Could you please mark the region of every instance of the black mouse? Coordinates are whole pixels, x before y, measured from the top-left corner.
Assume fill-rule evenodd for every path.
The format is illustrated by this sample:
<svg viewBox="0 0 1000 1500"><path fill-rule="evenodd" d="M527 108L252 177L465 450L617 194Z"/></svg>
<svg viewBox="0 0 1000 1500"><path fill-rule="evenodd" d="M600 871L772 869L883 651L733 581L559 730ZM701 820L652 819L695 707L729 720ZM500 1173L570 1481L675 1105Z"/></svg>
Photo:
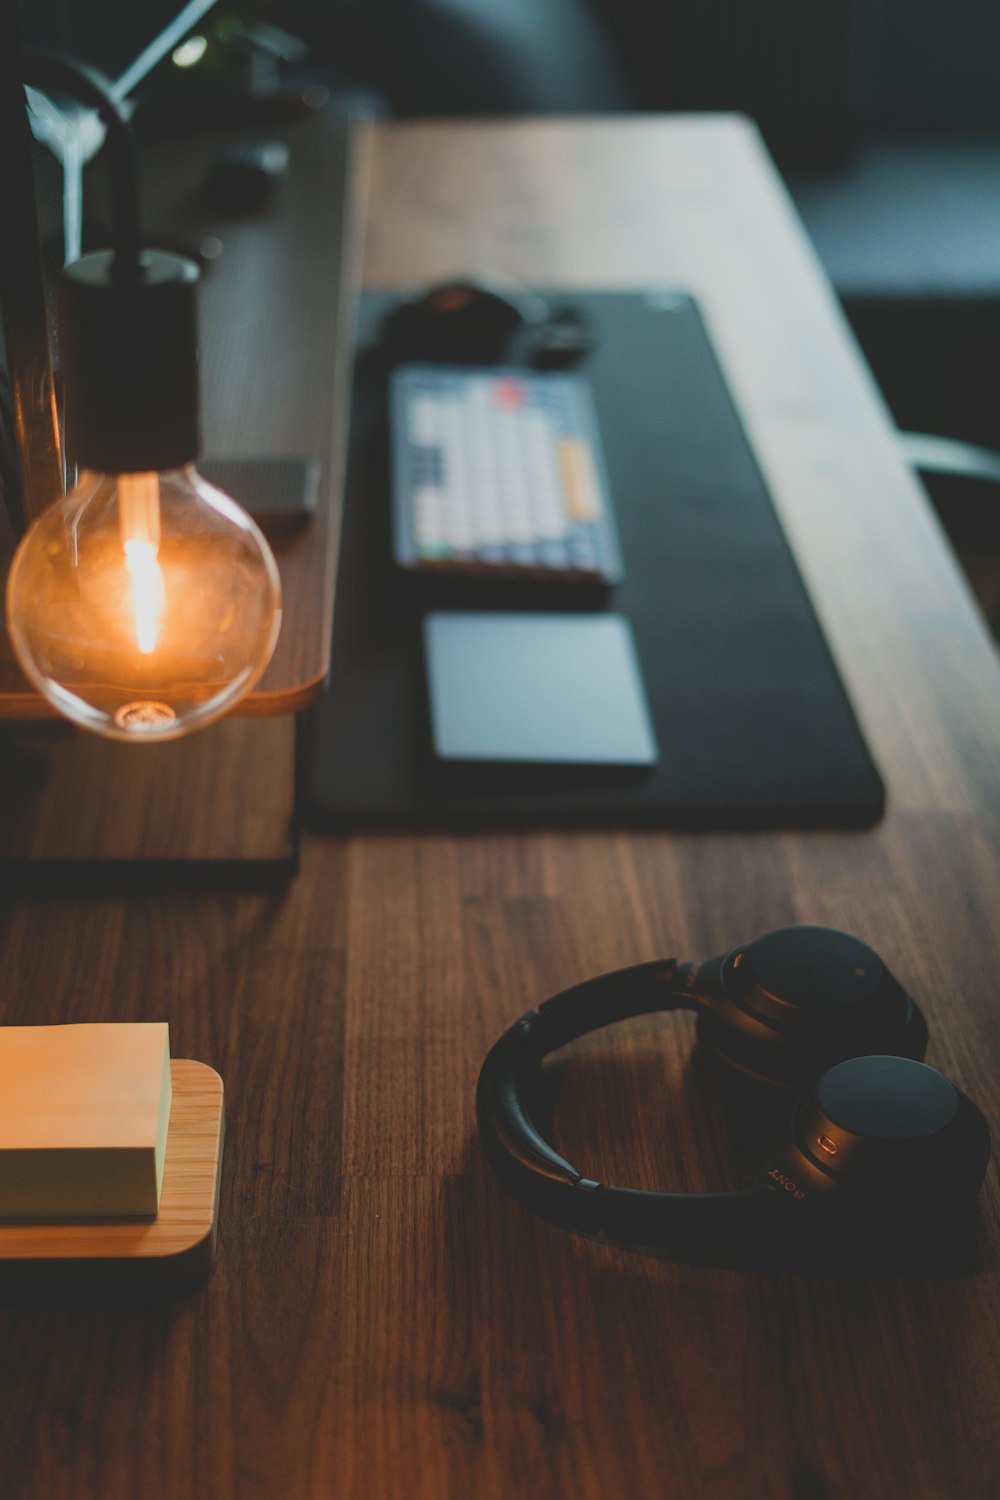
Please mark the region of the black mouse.
<svg viewBox="0 0 1000 1500"><path fill-rule="evenodd" d="M515 338L522 330L543 325L549 313L543 298L534 293L479 278L452 281L435 286L419 297L401 302L387 315L382 327L382 342L394 361L422 361L493 365L509 359Z"/></svg>

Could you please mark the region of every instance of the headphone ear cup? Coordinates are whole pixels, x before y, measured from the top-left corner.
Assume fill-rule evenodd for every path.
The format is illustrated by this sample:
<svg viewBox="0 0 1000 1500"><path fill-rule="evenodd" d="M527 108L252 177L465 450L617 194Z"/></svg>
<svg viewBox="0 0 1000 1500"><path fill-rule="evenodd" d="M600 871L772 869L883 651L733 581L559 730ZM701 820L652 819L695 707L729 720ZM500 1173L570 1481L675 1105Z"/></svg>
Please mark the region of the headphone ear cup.
<svg viewBox="0 0 1000 1500"><path fill-rule="evenodd" d="M920 1234L923 1244L953 1236L957 1218L974 1207L991 1153L988 1124L978 1107L939 1071L912 1059L890 1056L867 1056L849 1059L828 1070L795 1104L789 1136L765 1167L765 1181L798 1202L835 1203L853 1222L887 1236Z"/></svg>
<svg viewBox="0 0 1000 1500"><path fill-rule="evenodd" d="M695 1033L700 1050L712 1058L727 1086L757 1104L763 1091L779 1091L785 1097L803 1090L815 1078L837 1062L875 1050L920 1061L925 1055L928 1038L926 1020L916 1004L900 990L893 1007L895 1015L861 1018L853 1024L831 1029L822 1027L784 1031L752 1017L721 1018L709 1012L699 1013Z"/></svg>
<svg viewBox="0 0 1000 1500"><path fill-rule="evenodd" d="M798 1092L835 1063L857 1055L883 1053L920 1060L926 1050L927 1028L922 1014L870 948L855 937L832 929L802 926L776 930L704 968L714 970L715 981L706 984L699 972L696 990L700 1001L697 1034L699 1045L721 1065L723 1072L783 1091Z"/></svg>

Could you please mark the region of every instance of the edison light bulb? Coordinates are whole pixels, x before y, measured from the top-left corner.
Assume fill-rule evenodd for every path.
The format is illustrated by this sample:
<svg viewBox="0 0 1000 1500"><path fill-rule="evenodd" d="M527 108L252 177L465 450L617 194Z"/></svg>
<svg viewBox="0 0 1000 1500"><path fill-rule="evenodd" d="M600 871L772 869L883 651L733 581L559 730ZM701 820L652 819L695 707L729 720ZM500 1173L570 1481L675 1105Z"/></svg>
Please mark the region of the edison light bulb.
<svg viewBox="0 0 1000 1500"><path fill-rule="evenodd" d="M37 518L17 549L8 584L8 622L19 661L34 685L68 718L103 735L130 741L171 739L219 718L259 681L272 653L280 625L281 601L278 571L264 536L246 512L187 465L172 471L111 474L84 471L76 487Z"/></svg>
<svg viewBox="0 0 1000 1500"><path fill-rule="evenodd" d="M197 266L167 252L143 250L121 265L115 251L95 251L65 269L60 282L59 331L64 382L67 448L81 471L76 487L38 516L17 549L8 582L7 613L12 641L25 673L55 708L77 723L106 736L138 743L174 738L224 715L259 680L273 651L282 615L279 575L268 545L254 521L232 500L206 482L192 466L199 449L195 297Z"/></svg>

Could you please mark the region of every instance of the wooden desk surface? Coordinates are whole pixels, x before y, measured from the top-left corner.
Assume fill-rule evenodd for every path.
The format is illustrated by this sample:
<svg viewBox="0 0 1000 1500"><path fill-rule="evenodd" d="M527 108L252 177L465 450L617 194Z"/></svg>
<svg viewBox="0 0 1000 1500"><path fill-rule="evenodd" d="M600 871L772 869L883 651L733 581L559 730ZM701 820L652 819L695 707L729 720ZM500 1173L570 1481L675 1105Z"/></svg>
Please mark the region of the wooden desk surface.
<svg viewBox="0 0 1000 1500"><path fill-rule="evenodd" d="M886 819L869 833L417 835L305 840L302 874L282 895L10 895L0 926L6 1022L169 1018L175 1054L209 1061L227 1081L228 1122L218 1271L200 1295L168 1308L38 1304L0 1306L0 1494L7 1500L210 1500L571 1497L709 1500L986 1500L999 1492L1000 1192L990 1168L976 1274L944 1282L889 1274L751 1273L689 1268L577 1239L534 1220L500 1194L475 1143L472 1104L477 1067L494 1036L532 1002L590 973L666 954L705 956L790 920L833 923L870 940L924 1007L933 1030L929 1056L999 1120L1000 676L993 652L925 501L897 457L879 400L753 133L736 119L379 126L370 145L370 285L493 266L540 282L612 286L673 282L696 291L890 794ZM716 1099L691 1067L691 1024L671 1017L578 1044L563 1070L556 1137L571 1158L621 1182L691 1188L732 1183Z"/></svg>

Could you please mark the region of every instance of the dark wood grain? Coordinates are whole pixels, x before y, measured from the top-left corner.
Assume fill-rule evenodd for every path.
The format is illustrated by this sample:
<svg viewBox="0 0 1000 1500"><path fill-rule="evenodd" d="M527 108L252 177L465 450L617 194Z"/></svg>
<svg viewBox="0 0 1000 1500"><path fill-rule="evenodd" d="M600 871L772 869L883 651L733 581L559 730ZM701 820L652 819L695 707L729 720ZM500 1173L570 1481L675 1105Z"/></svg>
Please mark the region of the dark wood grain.
<svg viewBox="0 0 1000 1500"><path fill-rule="evenodd" d="M867 833L716 834L519 832L305 838L301 876L277 896L146 892L11 897L0 918L4 1022L169 1018L175 1054L206 1060L227 1080L228 1122L218 1272L199 1296L174 1306L0 1305L0 1492L6 1500L171 1500L194 1493L218 1499L608 1500L886 1500L993 1500L1000 1457L1000 1191L990 1169L975 1270L954 1279L824 1267L746 1272L681 1266L570 1236L535 1220L502 1196L474 1139L472 1099L478 1066L491 1040L526 1007L586 974L667 954L707 955L789 920L831 922L870 940L927 1011L931 1058L999 1118L996 976L1000 969L1000 677L984 630L923 497L896 455L884 412L753 132L734 119L381 126L374 132L367 278L375 285L492 265L541 281L614 286L670 281L696 288L890 794L885 820ZM553 1067L556 1139L573 1160L636 1185L700 1188L740 1179L719 1097L693 1060L690 1018L638 1021L572 1047Z"/></svg>
<svg viewBox="0 0 1000 1500"><path fill-rule="evenodd" d="M295 802L296 732L292 716L251 722L231 716L188 739L141 747L103 741L64 723L4 725L0 737L0 849L4 862L22 861L26 868L52 861L96 869L96 862L143 862L284 863L290 867L295 858L297 813Z"/></svg>

